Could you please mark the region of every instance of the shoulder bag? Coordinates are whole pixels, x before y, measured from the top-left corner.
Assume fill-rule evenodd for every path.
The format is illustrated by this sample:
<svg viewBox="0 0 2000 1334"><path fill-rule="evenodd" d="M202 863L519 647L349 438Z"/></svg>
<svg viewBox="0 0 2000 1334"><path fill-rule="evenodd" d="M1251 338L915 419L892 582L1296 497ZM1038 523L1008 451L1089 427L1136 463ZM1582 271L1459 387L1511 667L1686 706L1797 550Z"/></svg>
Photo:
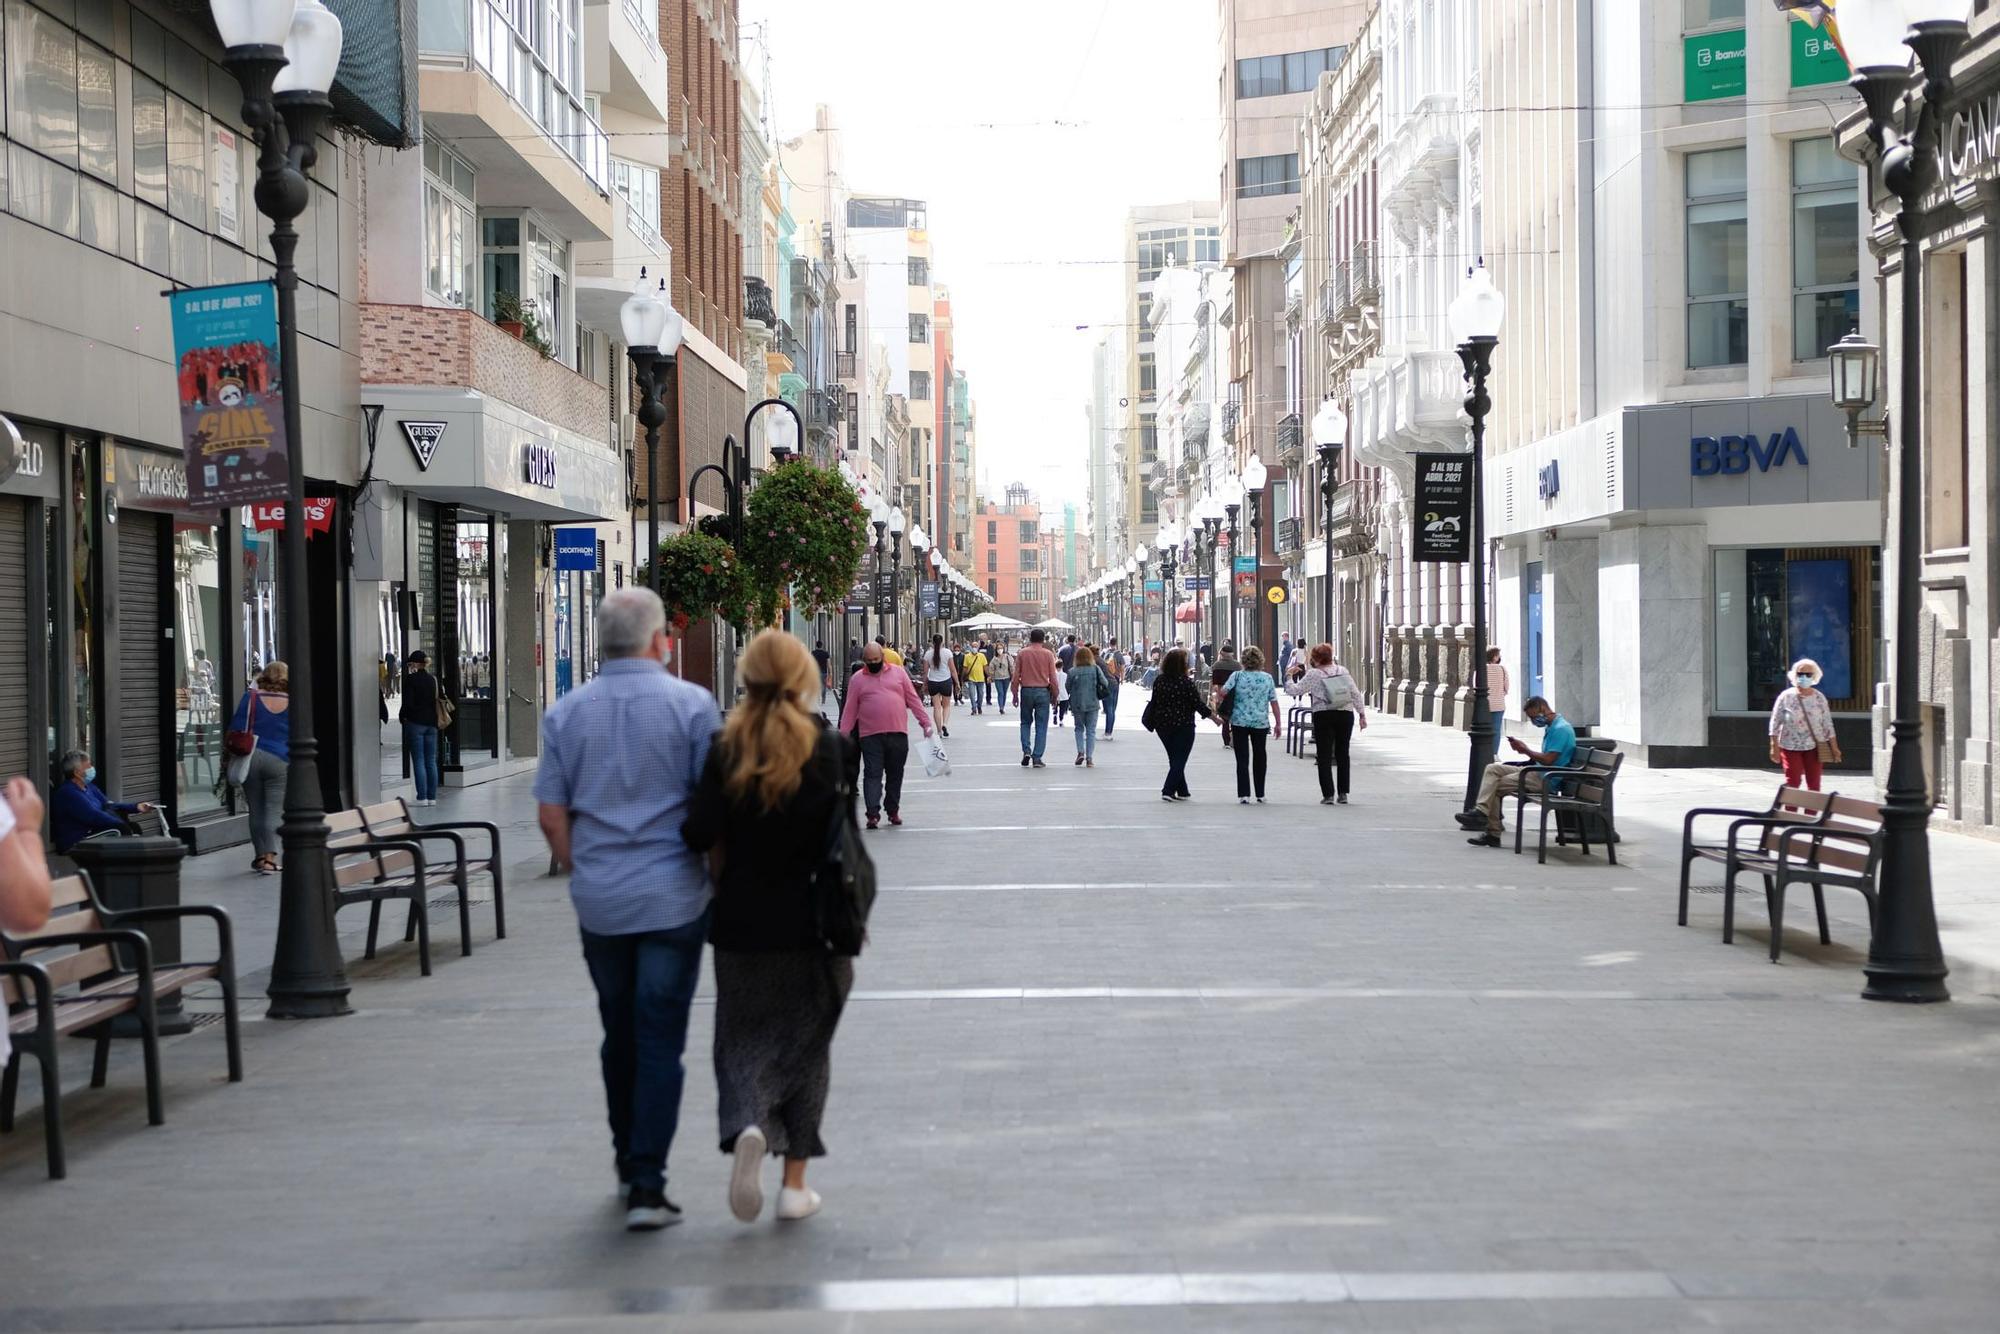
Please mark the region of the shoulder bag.
<svg viewBox="0 0 2000 1334"><path fill-rule="evenodd" d="M455 712L455 706L444 690L440 680L437 686L437 726L441 731L448 728L452 725Z"/></svg>
<svg viewBox="0 0 2000 1334"><path fill-rule="evenodd" d="M253 688L249 693L249 700L244 729L228 731L224 737L224 752L233 757L246 758L255 752L259 740L253 728L258 706L259 693Z"/></svg>
<svg viewBox="0 0 2000 1334"><path fill-rule="evenodd" d="M862 842L854 814L853 788L841 759L841 746L837 741L829 746L828 766L836 794L819 863L814 869L811 893L816 932L829 954L846 957L859 956L867 940L867 921L877 894L876 874L872 859Z"/></svg>

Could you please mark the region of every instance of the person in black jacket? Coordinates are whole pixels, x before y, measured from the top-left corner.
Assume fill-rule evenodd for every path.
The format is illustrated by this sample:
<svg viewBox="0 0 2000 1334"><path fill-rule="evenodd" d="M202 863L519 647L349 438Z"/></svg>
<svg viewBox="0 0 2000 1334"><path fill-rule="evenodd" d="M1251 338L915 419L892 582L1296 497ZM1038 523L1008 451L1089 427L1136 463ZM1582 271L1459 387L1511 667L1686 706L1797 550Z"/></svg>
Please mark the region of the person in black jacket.
<svg viewBox="0 0 2000 1334"><path fill-rule="evenodd" d="M406 663L408 673L403 680L399 716L405 735L405 754L409 756L416 786L415 806L435 806L441 776L439 760L440 738L438 702L442 688L437 678L428 671L428 654L419 648L409 654Z"/></svg>
<svg viewBox="0 0 2000 1334"><path fill-rule="evenodd" d="M1189 674L1189 655L1184 648L1177 647L1165 653L1151 699L1142 717L1142 724L1159 736L1167 755L1168 767L1162 790L1162 800L1172 802L1188 800L1192 796L1186 782L1185 768L1192 751L1196 734L1195 717L1214 717Z"/></svg>
<svg viewBox="0 0 2000 1334"><path fill-rule="evenodd" d="M816 929L813 889L833 818L854 820L852 786L842 780L855 761L853 745L817 713L815 664L801 641L781 631L766 630L751 640L738 669L744 692L707 761L681 832L690 847L709 856L715 892L710 933L717 995L713 1054L718 1085L721 1149L734 1157L728 1200L738 1220L753 1222L762 1212L761 1162L766 1152L786 1159L776 1212L779 1219L801 1220L819 1211L822 1198L804 1183L808 1160L826 1153L819 1129L830 1083L830 1046L853 979L852 959L831 954Z"/></svg>

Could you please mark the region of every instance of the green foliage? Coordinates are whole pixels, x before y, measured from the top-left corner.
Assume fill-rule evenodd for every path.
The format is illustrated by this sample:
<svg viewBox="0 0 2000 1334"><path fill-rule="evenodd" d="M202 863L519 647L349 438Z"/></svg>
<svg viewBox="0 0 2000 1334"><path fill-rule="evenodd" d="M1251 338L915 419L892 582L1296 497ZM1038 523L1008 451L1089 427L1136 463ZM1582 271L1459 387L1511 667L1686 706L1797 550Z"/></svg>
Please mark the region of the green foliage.
<svg viewBox="0 0 2000 1334"><path fill-rule="evenodd" d="M672 626L683 631L689 623L717 615L739 628L748 625L753 607L753 586L746 567L726 540L700 531L687 531L662 541L659 550L662 578L661 593ZM650 565L641 565L635 576L637 585L650 588L652 577Z"/></svg>
<svg viewBox="0 0 2000 1334"><path fill-rule="evenodd" d="M870 536L867 518L856 491L837 474L803 459L793 459L771 468L747 499L742 555L750 572L757 614L762 623L773 623L788 605L811 615L841 605L861 569Z"/></svg>

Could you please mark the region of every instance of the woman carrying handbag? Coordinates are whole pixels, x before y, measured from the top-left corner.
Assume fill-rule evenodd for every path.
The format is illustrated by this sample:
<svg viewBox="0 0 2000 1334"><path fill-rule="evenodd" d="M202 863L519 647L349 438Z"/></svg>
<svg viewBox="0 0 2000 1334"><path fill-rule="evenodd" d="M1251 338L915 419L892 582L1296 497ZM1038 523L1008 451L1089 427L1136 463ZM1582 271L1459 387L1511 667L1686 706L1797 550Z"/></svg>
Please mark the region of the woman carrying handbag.
<svg viewBox="0 0 2000 1334"><path fill-rule="evenodd" d="M237 704L224 744L231 756L227 774L245 789L254 854L251 870L264 874L279 874L279 827L287 790L289 750L288 666L282 659L269 662Z"/></svg>

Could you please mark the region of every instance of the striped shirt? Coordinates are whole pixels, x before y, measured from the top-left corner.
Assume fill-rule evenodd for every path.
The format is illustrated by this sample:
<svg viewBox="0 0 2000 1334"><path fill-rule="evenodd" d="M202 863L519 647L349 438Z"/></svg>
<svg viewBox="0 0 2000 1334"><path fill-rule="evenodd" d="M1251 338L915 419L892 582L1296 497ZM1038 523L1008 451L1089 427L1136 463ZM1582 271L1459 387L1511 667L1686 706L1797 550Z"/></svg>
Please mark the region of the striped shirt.
<svg viewBox="0 0 2000 1334"><path fill-rule="evenodd" d="M665 930L692 922L708 908L707 869L681 836L694 788L721 724L714 698L705 690L670 675L656 660L642 657L607 660L594 680L556 701L542 721L543 752L534 787L537 802L566 808L571 815L571 898L582 929L595 935L623 935Z"/></svg>

